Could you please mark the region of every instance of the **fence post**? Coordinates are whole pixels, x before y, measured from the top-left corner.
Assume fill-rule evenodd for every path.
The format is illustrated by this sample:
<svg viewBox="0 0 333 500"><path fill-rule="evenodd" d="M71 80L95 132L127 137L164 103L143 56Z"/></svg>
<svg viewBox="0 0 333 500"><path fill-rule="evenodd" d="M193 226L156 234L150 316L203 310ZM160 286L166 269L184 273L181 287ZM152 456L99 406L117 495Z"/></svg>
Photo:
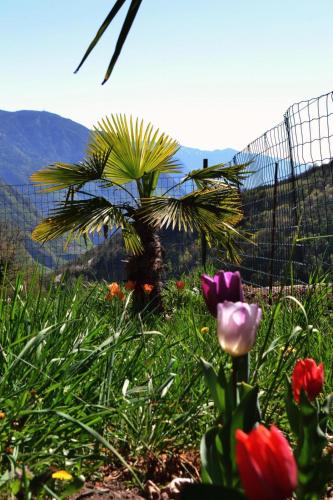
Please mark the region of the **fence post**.
<svg viewBox="0 0 333 500"><path fill-rule="evenodd" d="M201 257L202 265L205 271L206 271L207 253L207 244L206 237L204 233L202 233L201 238ZM208 166L208 159L204 158L206 159L203 159L203 168L207 168Z"/></svg>
<svg viewBox="0 0 333 500"><path fill-rule="evenodd" d="M271 241L270 256L270 266L269 289L269 304L272 304L272 299L273 277L273 264L275 253L275 245L276 223L276 214L277 200L278 178L278 172L279 162L275 162L274 184L273 195L272 219Z"/></svg>
<svg viewBox="0 0 333 500"><path fill-rule="evenodd" d="M296 225L298 224L297 203L296 184L295 171L295 167L292 148L292 144L290 128L289 117L289 111L288 109L284 116L285 127L286 127L288 147L290 162L291 172L291 176L293 196L293 200L295 217Z"/></svg>
<svg viewBox="0 0 333 500"><path fill-rule="evenodd" d="M290 126L290 120L289 115L290 109L288 109L284 116L284 121L286 129L287 135L288 148L290 161L291 173L292 190L293 202L294 220L295 228L297 228L299 221L298 206L297 195L297 191L295 171L295 166L292 147L292 142ZM295 252L295 258L296 262L302 260L302 251L296 243ZM295 261L290 255L290 264Z"/></svg>

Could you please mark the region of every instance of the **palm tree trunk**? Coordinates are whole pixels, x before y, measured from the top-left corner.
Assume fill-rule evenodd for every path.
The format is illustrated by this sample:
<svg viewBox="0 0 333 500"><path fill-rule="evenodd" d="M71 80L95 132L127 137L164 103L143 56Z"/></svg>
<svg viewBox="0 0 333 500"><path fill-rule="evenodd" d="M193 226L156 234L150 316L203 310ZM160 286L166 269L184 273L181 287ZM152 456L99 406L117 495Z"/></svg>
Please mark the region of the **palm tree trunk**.
<svg viewBox="0 0 333 500"><path fill-rule="evenodd" d="M162 275L164 267L164 250L161 243L160 237L156 229L145 222L138 220L134 224L137 232L141 239L143 247L142 254L131 257L127 265L127 279L135 282L136 286L134 295L135 307L138 311L146 308L149 310L162 311L163 309L161 294L162 286ZM144 290L144 285L153 285L151 292Z"/></svg>

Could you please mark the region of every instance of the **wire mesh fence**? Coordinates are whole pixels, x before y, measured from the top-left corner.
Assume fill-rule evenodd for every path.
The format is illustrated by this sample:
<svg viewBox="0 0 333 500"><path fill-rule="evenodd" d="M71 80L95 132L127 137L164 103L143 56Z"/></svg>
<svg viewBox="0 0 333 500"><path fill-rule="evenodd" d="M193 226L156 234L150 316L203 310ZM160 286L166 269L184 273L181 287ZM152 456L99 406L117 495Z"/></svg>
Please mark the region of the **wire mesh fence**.
<svg viewBox="0 0 333 500"><path fill-rule="evenodd" d="M250 143L230 160L230 164L240 164L252 161L248 168L251 172L241 187L244 215L242 226L251 236L251 241L242 243L242 261L240 266L244 280L253 285L271 287L275 284L287 283L292 273L294 280L299 283L307 281L313 271L332 272L333 263L333 91L325 95L292 105L286 112L281 122ZM73 275L83 273L89 278L124 280L124 265L126 258L119 233L112 233L106 242L102 235L94 235L89 243L82 240L67 241L65 237L40 245L31 240L31 230L65 195L61 192L41 194L35 185L10 186L0 183L0 270L8 266L15 270L23 267L27 269L37 264L47 272L61 273L68 268ZM167 231L162 238L166 247L166 276L177 276L202 262L201 236ZM166 175L161 177L156 194L168 191L170 195L179 196L189 193L194 187L188 183L177 187L179 179ZM117 203L126 202L126 192L111 187L104 196ZM96 186L89 186L89 193L98 196L102 191ZM208 259L217 259L214 250L207 253ZM137 196L134 185L129 187L131 196ZM220 265L225 268L228 264L224 261Z"/></svg>
<svg viewBox="0 0 333 500"><path fill-rule="evenodd" d="M107 234L103 232L90 235L90 239L69 239L65 236L50 241L41 245L31 239L32 229L42 220L52 214L52 210L66 198L66 191L43 192L34 184L10 186L0 182L0 274L6 268L14 273L18 270L33 271L36 265L43 271L45 276L51 273L57 277L66 272L74 276L83 274L89 279L121 280L125 279L126 256L120 232L112 229ZM201 239L195 234L168 230L161 233L162 243L167 250L165 256L165 278L176 276L193 268L201 259ZM86 185L85 194L79 194L80 199L102 196L117 205L125 204L138 196L135 183L127 185L127 191L114 187L106 189L94 184ZM178 197L193 191L193 183L187 182L179 186L180 177L161 176L155 193L161 194L167 191L169 195Z"/></svg>
<svg viewBox="0 0 333 500"><path fill-rule="evenodd" d="M237 164L252 161L250 169L253 173L247 178L242 188L242 196L245 216L243 226L254 235L254 245L245 245L242 264L244 277L253 284L270 286L287 282L291 274L296 282L308 281L311 274L317 272L324 273L332 271L333 259L333 210L333 161L332 157L333 143L333 92L321 96L294 104L286 111L282 122L252 142L243 150L234 156L231 163Z"/></svg>

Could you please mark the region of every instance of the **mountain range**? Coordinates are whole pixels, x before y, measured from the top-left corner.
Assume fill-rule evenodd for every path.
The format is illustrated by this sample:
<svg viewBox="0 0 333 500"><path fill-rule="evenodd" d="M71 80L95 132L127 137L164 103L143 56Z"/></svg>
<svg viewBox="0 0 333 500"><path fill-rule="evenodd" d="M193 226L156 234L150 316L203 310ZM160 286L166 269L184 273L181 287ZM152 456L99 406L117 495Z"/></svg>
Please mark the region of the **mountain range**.
<svg viewBox="0 0 333 500"><path fill-rule="evenodd" d="M12 112L0 110L0 177L7 184L16 185L29 183L29 177L35 171L56 161L73 163L83 159L90 132L88 128L71 120L49 112L25 110ZM184 172L202 167L203 158L207 158L210 165L229 161L238 151L231 148L209 151L182 146L177 154L177 159L184 165Z"/></svg>

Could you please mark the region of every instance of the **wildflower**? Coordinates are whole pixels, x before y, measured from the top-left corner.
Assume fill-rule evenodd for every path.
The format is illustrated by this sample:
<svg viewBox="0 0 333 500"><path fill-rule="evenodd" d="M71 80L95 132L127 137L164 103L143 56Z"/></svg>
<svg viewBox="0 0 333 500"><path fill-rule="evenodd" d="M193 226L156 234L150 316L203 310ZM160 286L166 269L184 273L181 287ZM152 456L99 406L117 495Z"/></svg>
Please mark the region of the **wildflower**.
<svg viewBox="0 0 333 500"><path fill-rule="evenodd" d="M111 301L114 297L118 297L120 300L124 300L125 297L121 289L119 284L115 282L114 282L109 285L108 286L108 291L105 297L105 300L107 300Z"/></svg>
<svg viewBox="0 0 333 500"><path fill-rule="evenodd" d="M315 361L310 358L306 358L297 361L292 374L292 389L295 401L299 404L301 391L304 390L307 396L310 401L314 400L318 394L322 391L324 382L324 370L323 363L321 363L317 366Z"/></svg>
<svg viewBox="0 0 333 500"><path fill-rule="evenodd" d="M183 281L176 281L175 284L177 289L180 290L184 289L185 285L185 282Z"/></svg>
<svg viewBox="0 0 333 500"><path fill-rule="evenodd" d="M236 302L240 301L243 302L244 298L241 281L240 272L228 272L220 271L213 277L203 274L201 277L201 285L204 298L208 309L211 314L216 317L217 315L217 304L225 301Z"/></svg>
<svg viewBox="0 0 333 500"><path fill-rule="evenodd" d="M244 355L250 351L256 339L256 334L261 318L262 311L257 304L249 304L242 302L233 302L225 301L217 306L217 331L218 339L222 349L233 356L239 356Z"/></svg>
<svg viewBox="0 0 333 500"><path fill-rule="evenodd" d="M114 282L109 285L108 286L109 292L111 296L117 296L121 290L120 287L120 285L116 282Z"/></svg>
<svg viewBox="0 0 333 500"><path fill-rule="evenodd" d="M296 349L291 346L288 346L286 350L285 347L280 347L280 351L284 352L283 353L283 356L286 357L290 355L295 353L296 351Z"/></svg>
<svg viewBox="0 0 333 500"><path fill-rule="evenodd" d="M6 417L6 413L2 411L0 411L0 420L5 418Z"/></svg>
<svg viewBox="0 0 333 500"><path fill-rule="evenodd" d="M64 470L60 470L53 473L52 476L53 479L57 479L63 481L68 481L73 479L73 477L71 474Z"/></svg>
<svg viewBox="0 0 333 500"><path fill-rule="evenodd" d="M154 287L154 285L150 284L144 284L143 287L144 292L149 295L152 291Z"/></svg>
<svg viewBox="0 0 333 500"><path fill-rule="evenodd" d="M131 280L128 280L125 284L125 289L129 291L133 291L134 290L136 286L136 282Z"/></svg>
<svg viewBox="0 0 333 500"><path fill-rule="evenodd" d="M248 434L239 429L236 432L236 461L240 475L242 485L245 491L246 497L250 500L284 500L290 498L297 485L297 465L291 449L288 442L279 429L273 425L267 430L263 425L259 425Z"/></svg>
<svg viewBox="0 0 333 500"><path fill-rule="evenodd" d="M209 333L209 327L205 326L203 327L202 327L200 331L202 333L200 334L205 334Z"/></svg>

